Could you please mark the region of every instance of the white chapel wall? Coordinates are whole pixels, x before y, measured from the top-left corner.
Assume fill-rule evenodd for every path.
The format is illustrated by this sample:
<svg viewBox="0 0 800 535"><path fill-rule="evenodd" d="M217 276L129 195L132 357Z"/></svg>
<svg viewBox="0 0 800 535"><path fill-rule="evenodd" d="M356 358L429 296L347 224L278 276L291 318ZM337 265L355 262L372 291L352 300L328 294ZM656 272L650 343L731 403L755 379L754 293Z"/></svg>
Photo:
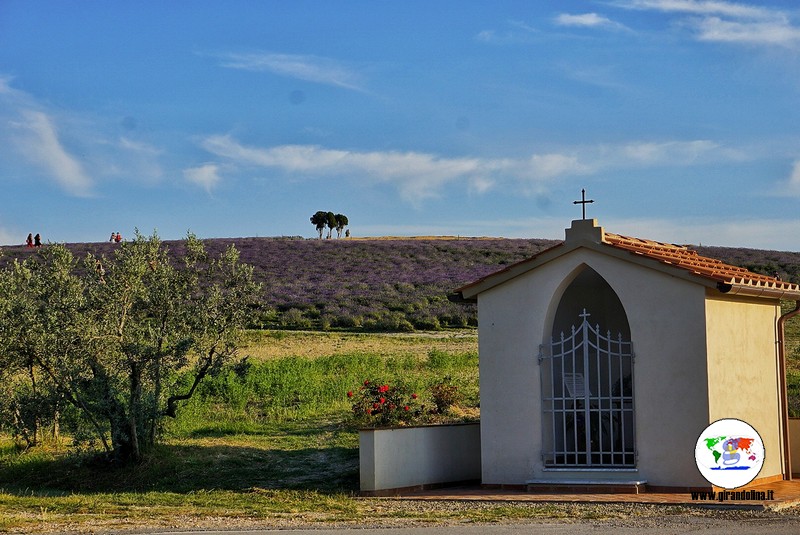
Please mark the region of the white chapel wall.
<svg viewBox="0 0 800 535"><path fill-rule="evenodd" d="M627 313L635 353L634 376L638 461L636 474L604 472L596 476L603 479L646 479L654 486L702 486L707 484L697 471L692 456L676 455L679 451L693 451L696 439L708 423L707 380L705 363L704 290L701 286L586 249L579 249L481 294L479 298L479 322L481 409L482 474L484 484L522 484L532 479L587 479L587 472L552 472L544 469L541 457L541 412L539 366L537 360L539 345L547 339L560 293L568 283L564 278L585 264L599 273L617 293ZM687 457L691 462L679 463Z"/></svg>

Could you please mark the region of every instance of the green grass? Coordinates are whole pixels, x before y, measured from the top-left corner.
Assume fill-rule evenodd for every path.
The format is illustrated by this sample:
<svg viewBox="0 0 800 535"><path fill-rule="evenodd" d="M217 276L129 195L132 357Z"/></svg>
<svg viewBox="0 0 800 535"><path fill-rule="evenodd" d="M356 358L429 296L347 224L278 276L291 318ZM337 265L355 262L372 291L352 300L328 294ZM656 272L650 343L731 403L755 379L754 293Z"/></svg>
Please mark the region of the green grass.
<svg viewBox="0 0 800 535"><path fill-rule="evenodd" d="M466 407L478 405L477 345L474 333L432 336L364 335L286 332L276 336L269 333L252 333L243 355L250 355L246 365L228 367L207 381L194 398L164 429L164 439L139 465L119 467L105 463L85 450L76 451L65 442L19 452L9 437L0 435L0 532L108 531L138 528L214 528L340 524L360 525L367 522L389 526L407 520L417 523L456 522L492 522L544 518L602 519L635 515L681 514L660 509L562 504L469 504L458 506L423 502L408 508L402 501L358 498L358 435L349 421L350 407L345 392L358 387L366 378L394 383L401 380L421 390L447 376L457 385ZM790 382L800 383L800 372Z"/></svg>
<svg viewBox="0 0 800 535"><path fill-rule="evenodd" d="M147 454L141 465L116 467L88 451L69 447L66 441L20 452L7 437L0 437L0 531L91 529L138 525L172 525L179 517L184 524L228 519L279 522L289 517L307 522L356 522L376 513L355 496L358 490L358 433L350 421L350 404L346 394L367 379L406 384L424 393L427 387L449 376L463 392L463 404L474 406L478 404L477 359L474 336L459 336L458 341L436 336L428 350L417 336L395 346L381 336L286 333L277 338L285 347L284 355L251 356L244 364L230 365L205 381L192 400L178 411L178 418L166 422L162 443ZM274 340L269 334L252 334L249 342L254 354ZM320 343L331 347L329 354L317 357L305 356L309 345L316 349ZM385 348L376 353L375 345Z"/></svg>

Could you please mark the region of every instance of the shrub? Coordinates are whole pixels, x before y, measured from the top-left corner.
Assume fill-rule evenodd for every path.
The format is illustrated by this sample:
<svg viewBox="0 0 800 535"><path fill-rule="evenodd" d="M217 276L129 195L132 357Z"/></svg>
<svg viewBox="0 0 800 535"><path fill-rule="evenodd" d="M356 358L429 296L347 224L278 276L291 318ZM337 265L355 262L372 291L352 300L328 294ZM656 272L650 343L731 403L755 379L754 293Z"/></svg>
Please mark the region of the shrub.
<svg viewBox="0 0 800 535"><path fill-rule="evenodd" d="M366 380L357 391L348 391L347 396L351 399L354 420L357 425L369 427L385 427L403 424L407 425L423 417L425 409L419 402L418 395L412 392L403 384L390 385L381 381Z"/></svg>
<svg viewBox="0 0 800 535"><path fill-rule="evenodd" d="M307 329L311 328L312 324L311 320L305 317L302 311L296 308L291 308L284 313L281 318L281 326L284 327L300 329Z"/></svg>
<svg viewBox="0 0 800 535"><path fill-rule="evenodd" d="M441 382L434 384L431 388L431 395L435 408L435 412L438 414L444 414L454 405L458 402L459 398L458 388L452 382L452 380L449 376L444 378Z"/></svg>

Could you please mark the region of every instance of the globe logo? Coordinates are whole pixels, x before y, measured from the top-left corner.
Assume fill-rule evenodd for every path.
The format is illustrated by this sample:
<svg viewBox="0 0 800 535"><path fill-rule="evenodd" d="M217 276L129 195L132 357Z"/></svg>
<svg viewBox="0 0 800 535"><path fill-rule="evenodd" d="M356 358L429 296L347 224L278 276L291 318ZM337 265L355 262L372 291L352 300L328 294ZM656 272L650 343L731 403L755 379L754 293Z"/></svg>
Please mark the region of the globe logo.
<svg viewBox="0 0 800 535"><path fill-rule="evenodd" d="M760 436L752 426L742 420L734 419L721 419L711 424L702 432L697 441L695 451L695 458L698 469L705 479L713 485L726 489L734 489L750 483L759 473L763 465L765 453L764 446Z"/></svg>

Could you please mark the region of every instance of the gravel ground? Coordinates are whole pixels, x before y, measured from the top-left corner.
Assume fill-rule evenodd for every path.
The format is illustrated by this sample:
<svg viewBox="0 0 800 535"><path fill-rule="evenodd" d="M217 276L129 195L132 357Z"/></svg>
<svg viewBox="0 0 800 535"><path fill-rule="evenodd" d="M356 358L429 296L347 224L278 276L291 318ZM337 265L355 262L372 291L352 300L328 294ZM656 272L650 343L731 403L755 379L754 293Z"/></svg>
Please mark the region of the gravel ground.
<svg viewBox="0 0 800 535"><path fill-rule="evenodd" d="M191 517L156 518L151 521L134 521L116 520L80 525L67 525L57 522L41 523L25 533L144 533L162 531L285 529L369 528L456 526L492 524L515 525L574 524L577 531L656 533L682 533L698 531L708 533L738 532L743 533L800 533L800 507L781 511L763 511L633 504L546 504L526 502L466 501L435 501L363 499L359 504L362 511L361 519L352 521L336 521L324 514L277 514L269 518Z"/></svg>

